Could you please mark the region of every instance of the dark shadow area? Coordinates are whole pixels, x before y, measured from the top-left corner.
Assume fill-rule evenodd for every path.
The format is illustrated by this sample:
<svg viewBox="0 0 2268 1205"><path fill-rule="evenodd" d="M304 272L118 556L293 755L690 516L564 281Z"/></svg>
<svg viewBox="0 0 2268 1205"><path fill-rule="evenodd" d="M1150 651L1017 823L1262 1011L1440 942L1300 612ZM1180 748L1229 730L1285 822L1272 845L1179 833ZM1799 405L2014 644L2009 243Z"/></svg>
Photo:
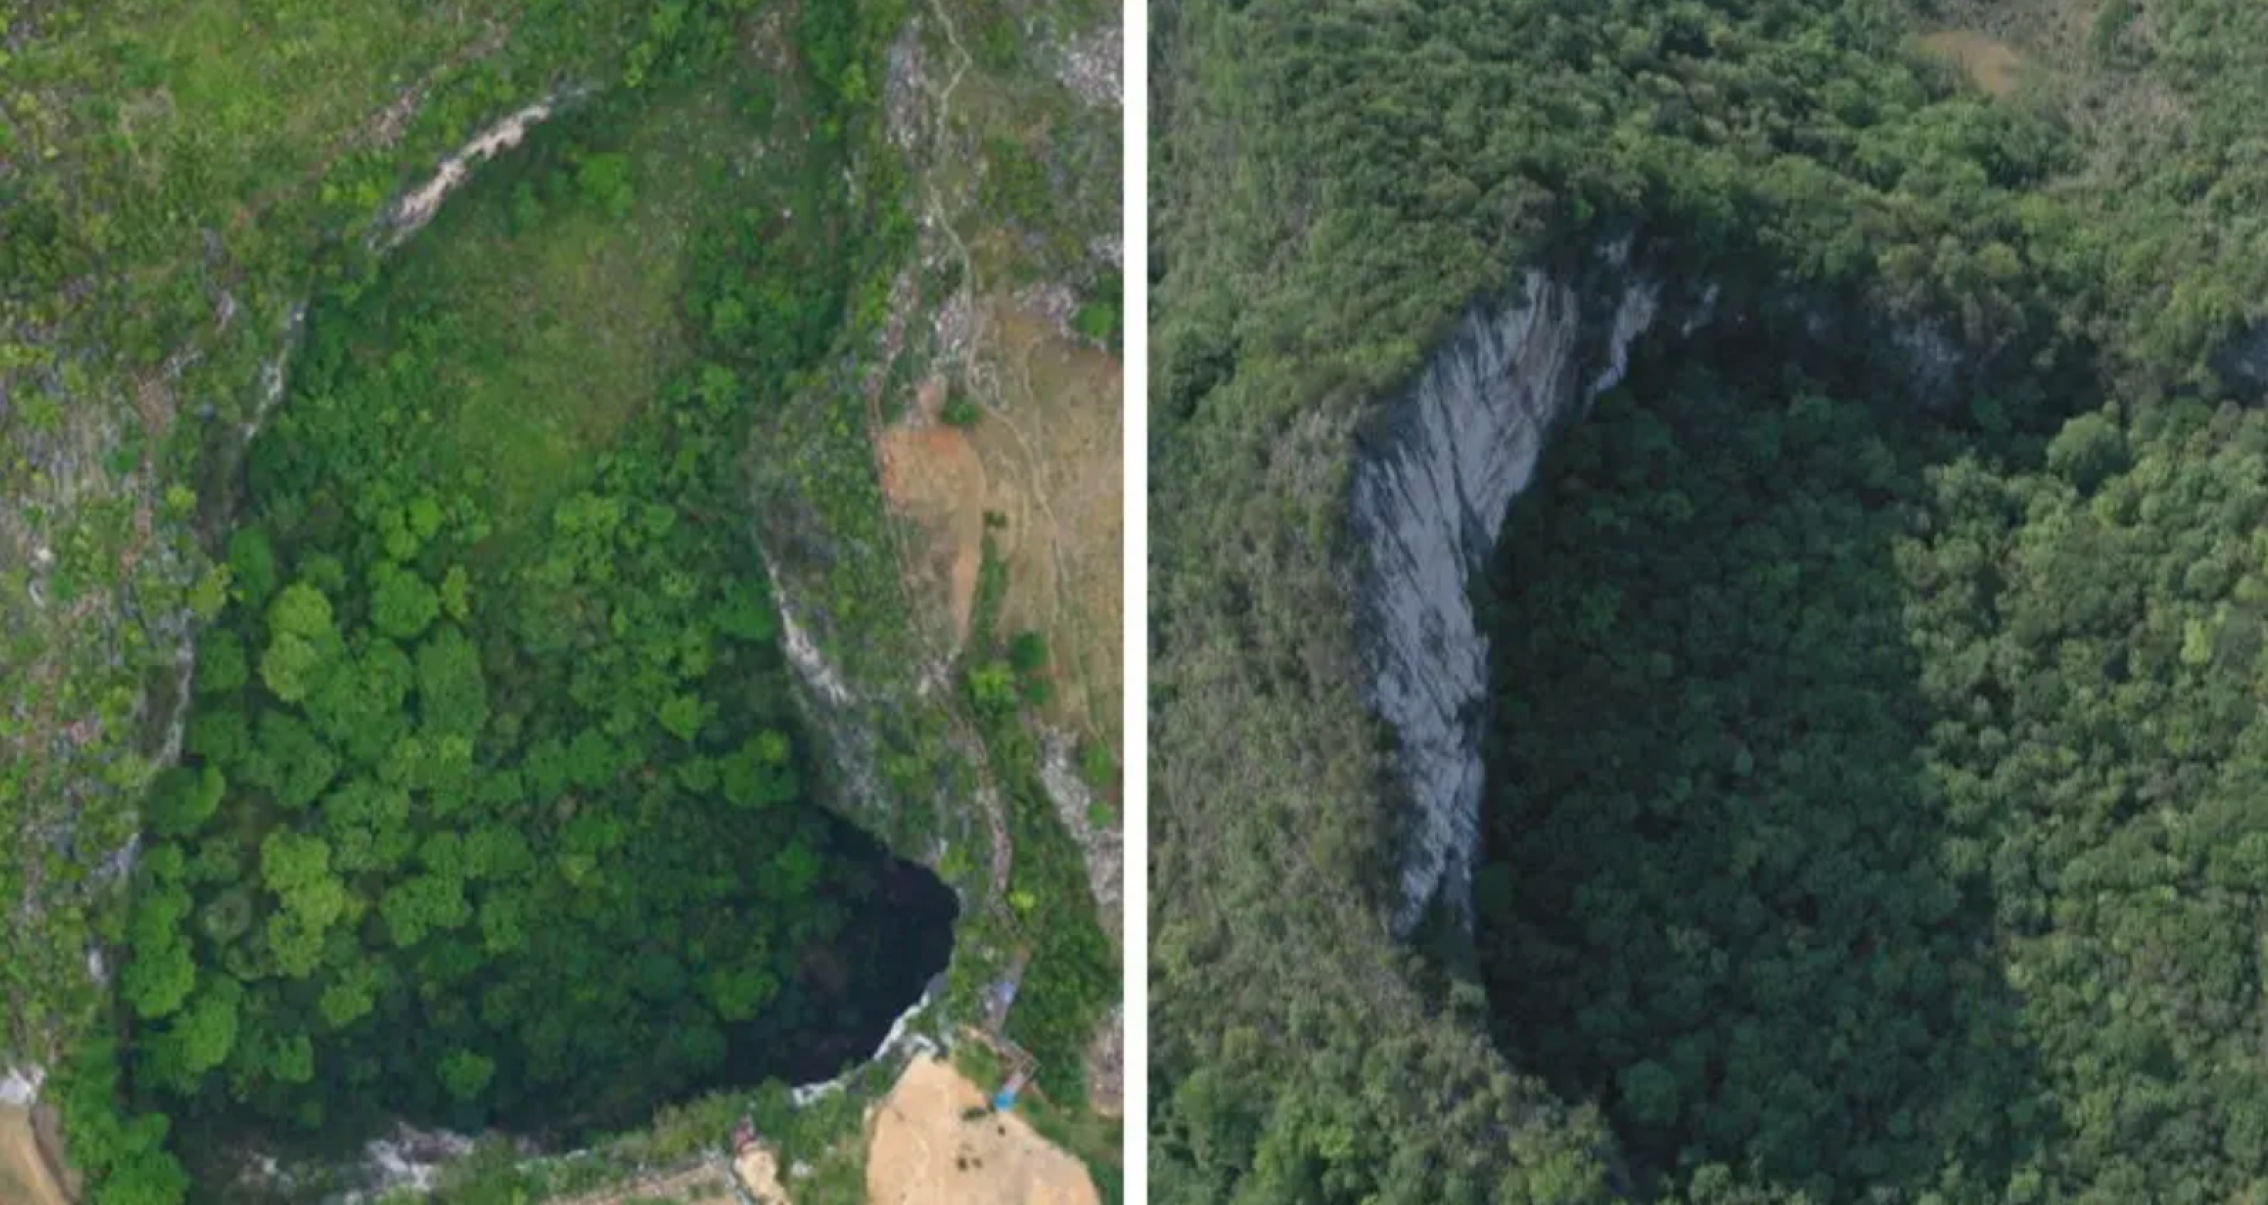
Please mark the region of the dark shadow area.
<svg viewBox="0 0 2268 1205"><path fill-rule="evenodd" d="M336 1096L331 1120L320 1133L297 1132L233 1107L176 1114L186 1161L196 1172L197 1199L216 1201L311 1201L341 1186L330 1179L362 1162L364 1142L393 1133L397 1122L476 1135L494 1127L545 1150L569 1150L650 1121L658 1110L714 1092L778 1081L796 1086L832 1079L871 1058L899 1016L915 1005L948 964L959 906L953 890L924 866L895 857L865 830L813 808L824 837L829 875L799 907L822 923L840 925L825 941L808 944L796 954L798 973L752 1020L711 1030L723 1049L712 1068L657 1093L642 1068L594 1063L590 1077L578 1077L571 1090L518 1103L487 1117L473 1111L405 1107L390 1099L402 1085L379 1085L385 1096ZM235 1181L245 1158L255 1152L297 1169L301 1181L257 1191ZM685 1032L708 1028L689 1011L683 1028L663 1025L650 1034L652 1062L667 1063ZM403 1032L399 1036L411 1061L436 1039L430 1034ZM617 974L631 980L643 968L625 959ZM572 1016L575 1005L561 1001L562 1015ZM594 1061L614 1057L594 1049Z"/></svg>
<svg viewBox="0 0 2268 1205"><path fill-rule="evenodd" d="M2042 1135L2011 1120L2014 1104L2038 1096L2037 1069L2018 1041L2017 1004L1993 961L1992 898L1980 876L1950 874L1949 844L1963 841L1920 754L1932 722L1906 628L1898 546L1923 498L1923 471L1957 446L1955 436L1893 402L1861 402L1863 377L1804 376L1765 337L1738 333L1638 361L1626 383L1559 438L1534 490L1517 502L1480 601L1497 683L1487 741L1490 813L1476 889L1476 950L1500 1047L1568 1099L1601 1102L1642 1198L1685 1191L1701 1166L1724 1164L1740 1181L1841 1202L1884 1191L1901 1200L1957 1185L1997 1195Z"/></svg>
<svg viewBox="0 0 2268 1205"><path fill-rule="evenodd" d="M850 823L830 817L831 866L851 868L849 877L821 889L850 913L835 939L803 956L801 977L786 987L761 1023L727 1028L729 1054L714 1087L778 1079L795 1086L829 1080L872 1057L898 1017L918 1002L931 981L947 969L960 905L952 889L925 866L892 856L875 838Z"/></svg>

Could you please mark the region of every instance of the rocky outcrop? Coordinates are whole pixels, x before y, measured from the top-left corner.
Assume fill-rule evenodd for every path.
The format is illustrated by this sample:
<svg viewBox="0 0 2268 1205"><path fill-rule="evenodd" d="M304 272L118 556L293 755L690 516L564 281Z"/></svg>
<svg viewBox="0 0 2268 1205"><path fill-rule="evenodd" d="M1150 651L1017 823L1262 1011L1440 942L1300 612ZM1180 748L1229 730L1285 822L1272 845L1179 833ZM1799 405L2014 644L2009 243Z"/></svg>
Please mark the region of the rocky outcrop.
<svg viewBox="0 0 2268 1205"><path fill-rule="evenodd" d="M40 1090L46 1076L45 1069L37 1066L24 1067L8 1067L0 1073L0 1105L28 1108L39 1100Z"/></svg>
<svg viewBox="0 0 2268 1205"><path fill-rule="evenodd" d="M1552 429L1624 376L1630 344L1653 326L1659 308L1659 284L1628 274L1626 245L1606 251L1603 265L1619 280L1604 314L1587 305L1583 283L1538 271L1527 273L1516 300L1471 310L1402 396L1385 406L1385 428L1358 460L1352 490L1354 532L1369 555L1361 591L1360 628L1371 670L1365 701L1399 736L1398 769L1414 811L1408 822L1397 929L1406 933L1436 897L1463 914L1469 907L1469 875L1479 847L1483 785L1479 722L1487 691L1488 643L1476 624L1467 581L1488 562L1513 500L1528 486Z"/></svg>
<svg viewBox="0 0 2268 1205"><path fill-rule="evenodd" d="M473 1152L476 1141L473 1137L444 1130L425 1130L397 1120L387 1136L366 1142L358 1171L361 1187L338 1195L339 1205L360 1205L364 1202L389 1199L397 1195L430 1196L448 1168Z"/></svg>
<svg viewBox="0 0 2268 1205"><path fill-rule="evenodd" d="M430 222L450 194L470 179L477 166L518 146L532 128L554 116L560 107L588 96L588 89L578 85L561 89L492 123L439 163L435 173L421 185L400 195L384 210L372 232L373 241L384 250L394 249Z"/></svg>

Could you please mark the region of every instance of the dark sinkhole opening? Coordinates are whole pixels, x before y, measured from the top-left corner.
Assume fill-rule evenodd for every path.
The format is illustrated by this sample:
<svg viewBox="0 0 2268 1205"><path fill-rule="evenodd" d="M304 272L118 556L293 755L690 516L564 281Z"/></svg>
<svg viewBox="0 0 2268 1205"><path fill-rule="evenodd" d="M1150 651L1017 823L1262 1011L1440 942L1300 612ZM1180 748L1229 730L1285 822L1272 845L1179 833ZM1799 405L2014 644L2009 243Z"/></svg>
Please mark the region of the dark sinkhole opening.
<svg viewBox="0 0 2268 1205"><path fill-rule="evenodd" d="M369 1017L344 1031L317 1034L306 1048L313 1072L295 1083L256 1085L242 1097L226 1063L190 1095L143 1082L144 1097L173 1114L179 1150L204 1196L222 1200L250 1151L278 1158L310 1184L324 1183L312 1170L355 1163L365 1141L391 1133L397 1122L474 1134L497 1129L550 1150L569 1149L650 1121L658 1109L711 1092L774 1082L797 1085L827 1081L866 1062L947 968L959 909L955 893L926 867L893 856L864 830L814 809L807 832L827 879L813 885L795 909L807 936L779 959L780 977L760 1006L742 1007L718 999L719 968L744 965L748 948L736 949L730 918L765 903L765 889L750 884L751 898L714 904L723 920L630 908L653 937L630 937L626 927L592 925L588 909L559 918L560 939L537 939L539 956L558 961L547 973L500 962L449 984L445 995L386 973ZM482 1093L460 1096L448 1076L469 1052L491 1070ZM675 868L690 875L703 862L718 872L752 850L726 847ZM707 959L670 946L669 936L702 929ZM515 997L528 1003L516 1029L495 1009ZM781 930L758 923L746 938L757 949ZM549 998L522 994L532 981L557 989ZM289 1057L296 1041L281 1037L270 1049Z"/></svg>
<svg viewBox="0 0 2268 1205"><path fill-rule="evenodd" d="M1944 469L1975 446L1974 414L1927 415L1824 363L1797 369L1790 353L1734 330L1639 355L1626 382L1557 436L1534 487L1516 502L1488 578L1474 589L1494 664L1484 743L1488 786L1484 851L1475 878L1475 950L1501 1048L1566 1098L1603 1106L1641 1197L1687 1190L1719 1174L1839 1202L1878 1190L1922 1194L1955 1174L1998 1189L2040 1136L2037 1073L2019 1038L2018 1004L1994 960L1994 903L1980 860L1994 820L1949 801L1944 758L1924 756L1944 709L1925 687L1927 631L1914 619L1938 555L1955 539Z"/></svg>

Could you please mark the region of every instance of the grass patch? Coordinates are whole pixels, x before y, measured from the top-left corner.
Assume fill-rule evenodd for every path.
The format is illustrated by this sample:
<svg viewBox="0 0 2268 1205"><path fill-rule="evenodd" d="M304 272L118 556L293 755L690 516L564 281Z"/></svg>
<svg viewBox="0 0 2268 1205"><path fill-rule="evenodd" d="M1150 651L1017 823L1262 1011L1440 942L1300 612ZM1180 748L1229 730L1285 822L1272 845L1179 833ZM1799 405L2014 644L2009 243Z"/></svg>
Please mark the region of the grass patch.
<svg viewBox="0 0 2268 1205"><path fill-rule="evenodd" d="M481 177L412 243L398 272L404 310L446 316L447 339L462 351L441 365L435 396L450 400L432 443L442 475L483 479L487 504L500 530L513 531L591 478L594 460L649 405L665 381L691 361L692 347L681 310L688 240L703 214L733 201L724 146L763 134L712 95L700 93L641 114L619 132L595 132L612 151L599 151L562 136L538 134L538 144ZM593 162L618 163L627 205L580 182ZM377 344L367 354L388 355L392 348Z"/></svg>

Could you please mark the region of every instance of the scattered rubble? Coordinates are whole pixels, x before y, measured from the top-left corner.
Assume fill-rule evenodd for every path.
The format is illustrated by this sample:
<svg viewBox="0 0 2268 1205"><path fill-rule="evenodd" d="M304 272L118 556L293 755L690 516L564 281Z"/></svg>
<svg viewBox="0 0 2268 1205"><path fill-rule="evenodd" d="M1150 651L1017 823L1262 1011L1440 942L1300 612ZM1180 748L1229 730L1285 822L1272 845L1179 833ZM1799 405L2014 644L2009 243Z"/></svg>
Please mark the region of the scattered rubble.
<svg viewBox="0 0 2268 1205"><path fill-rule="evenodd" d="M1116 107L1122 95L1122 27L1115 21L1102 28L1075 39L1065 47L1055 76L1063 85L1087 104L1100 107Z"/></svg>
<svg viewBox="0 0 2268 1205"><path fill-rule="evenodd" d="M504 117L470 140L464 147L444 160L428 182L400 197L382 216L375 232L385 248L397 247L429 222L450 193L469 179L473 168L520 143L530 129L553 115L561 106L583 95L583 89L570 87L553 93Z"/></svg>

